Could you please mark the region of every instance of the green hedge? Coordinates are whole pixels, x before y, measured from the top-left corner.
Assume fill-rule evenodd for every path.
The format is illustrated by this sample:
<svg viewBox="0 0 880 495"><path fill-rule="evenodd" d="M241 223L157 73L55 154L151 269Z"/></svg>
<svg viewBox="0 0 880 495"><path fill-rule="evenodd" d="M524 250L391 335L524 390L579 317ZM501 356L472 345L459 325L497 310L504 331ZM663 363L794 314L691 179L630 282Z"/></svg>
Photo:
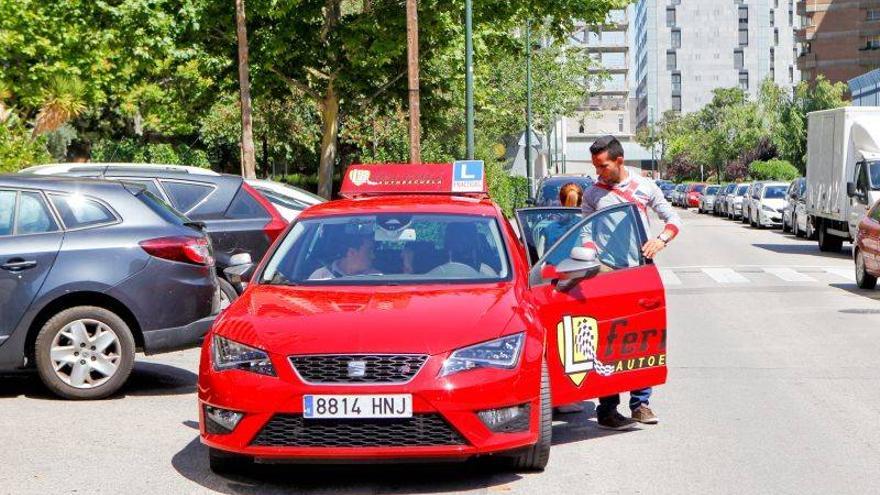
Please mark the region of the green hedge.
<svg viewBox="0 0 880 495"><path fill-rule="evenodd" d="M790 181L798 178L800 174L797 168L789 162L785 160L775 159L764 161L754 161L749 166L749 176L754 180L771 180Z"/></svg>

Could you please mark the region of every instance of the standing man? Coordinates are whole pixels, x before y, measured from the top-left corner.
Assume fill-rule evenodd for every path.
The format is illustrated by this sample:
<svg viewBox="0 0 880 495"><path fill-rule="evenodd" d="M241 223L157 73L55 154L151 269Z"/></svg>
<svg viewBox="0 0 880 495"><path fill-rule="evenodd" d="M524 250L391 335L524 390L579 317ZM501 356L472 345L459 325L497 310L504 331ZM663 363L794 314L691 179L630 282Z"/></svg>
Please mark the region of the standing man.
<svg viewBox="0 0 880 495"><path fill-rule="evenodd" d="M645 243L641 250L646 258L654 258L679 232L681 225L681 219L665 199L662 192L653 181L647 178L630 174L624 165L624 155L621 143L614 136L605 136L595 141L590 148L593 163L599 180L584 193L582 207L585 216L605 207L631 202L636 205L647 236L651 236L651 225L648 213L649 208L653 210L665 224L661 234ZM632 419L625 417L616 411L620 401L619 395L601 397L596 411L599 426L608 429L626 429L636 422L647 424L657 424L658 418L648 406L652 388L630 391L630 408L632 412Z"/></svg>

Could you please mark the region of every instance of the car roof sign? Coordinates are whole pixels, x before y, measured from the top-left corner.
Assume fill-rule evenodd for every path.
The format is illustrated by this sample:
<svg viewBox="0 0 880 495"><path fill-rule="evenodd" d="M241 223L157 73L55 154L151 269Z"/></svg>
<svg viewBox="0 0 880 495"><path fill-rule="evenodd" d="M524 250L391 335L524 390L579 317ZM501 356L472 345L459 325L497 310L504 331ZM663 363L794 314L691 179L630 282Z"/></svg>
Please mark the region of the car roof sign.
<svg viewBox="0 0 880 495"><path fill-rule="evenodd" d="M466 160L453 163L427 164L355 164L350 166L344 176L340 191L341 196L349 199L367 196L411 194L436 194L474 196L483 198L488 197L484 163L479 160Z"/></svg>

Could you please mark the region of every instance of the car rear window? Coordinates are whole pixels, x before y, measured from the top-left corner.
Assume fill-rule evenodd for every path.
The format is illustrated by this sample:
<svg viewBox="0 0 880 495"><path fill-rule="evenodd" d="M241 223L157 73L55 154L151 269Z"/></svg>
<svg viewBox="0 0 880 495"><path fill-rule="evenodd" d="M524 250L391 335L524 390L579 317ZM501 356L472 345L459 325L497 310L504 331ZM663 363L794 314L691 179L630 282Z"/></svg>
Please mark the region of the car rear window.
<svg viewBox="0 0 880 495"><path fill-rule="evenodd" d="M226 212L225 217L231 219L240 219L263 218L268 219L272 217L255 198L242 186L235 196Z"/></svg>
<svg viewBox="0 0 880 495"><path fill-rule="evenodd" d="M740 195L738 196L744 195L747 191L749 186L748 185L744 185L737 188L736 193L736 195Z"/></svg>
<svg viewBox="0 0 880 495"><path fill-rule="evenodd" d="M302 211L310 205L300 202L293 198L279 194L271 190L263 188L255 187L260 193L274 205L293 210L298 210Z"/></svg>
<svg viewBox="0 0 880 495"><path fill-rule="evenodd" d="M177 225L183 225L190 220L178 212L165 202L150 191L146 189L142 189L134 194L137 198L159 216L170 223Z"/></svg>
<svg viewBox="0 0 880 495"><path fill-rule="evenodd" d="M106 207L97 201L90 199L78 194L68 195L57 195L53 194L50 197L52 203L60 215L63 222L68 229L75 229L96 226L115 222L117 217Z"/></svg>
<svg viewBox="0 0 880 495"><path fill-rule="evenodd" d="M584 177L573 177L569 180L557 180L547 181L542 184L536 199L537 206L558 206L561 204L559 200L559 192L563 185L574 183L581 187L582 191L586 192L593 184L592 178Z"/></svg>
<svg viewBox="0 0 880 495"><path fill-rule="evenodd" d="M704 190L706 186L704 185L695 185L693 189L694 192L698 192L702 193Z"/></svg>
<svg viewBox="0 0 880 495"><path fill-rule="evenodd" d="M212 185L189 182L162 180L161 182L175 208L179 211L185 213L189 211L210 194L215 189Z"/></svg>

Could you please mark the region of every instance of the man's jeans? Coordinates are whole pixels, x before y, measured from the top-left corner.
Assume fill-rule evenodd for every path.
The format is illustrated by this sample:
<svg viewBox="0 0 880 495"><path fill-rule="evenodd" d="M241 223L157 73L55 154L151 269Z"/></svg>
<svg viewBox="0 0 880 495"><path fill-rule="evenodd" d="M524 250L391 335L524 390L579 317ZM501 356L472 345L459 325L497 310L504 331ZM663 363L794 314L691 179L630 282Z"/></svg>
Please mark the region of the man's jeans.
<svg viewBox="0 0 880 495"><path fill-rule="evenodd" d="M599 399L599 405L596 409L596 413L597 417L605 417L615 412L617 407L620 403L620 395L606 396ZM643 389L630 391L629 407L633 411L643 404L647 406L652 392L652 388L647 388Z"/></svg>

